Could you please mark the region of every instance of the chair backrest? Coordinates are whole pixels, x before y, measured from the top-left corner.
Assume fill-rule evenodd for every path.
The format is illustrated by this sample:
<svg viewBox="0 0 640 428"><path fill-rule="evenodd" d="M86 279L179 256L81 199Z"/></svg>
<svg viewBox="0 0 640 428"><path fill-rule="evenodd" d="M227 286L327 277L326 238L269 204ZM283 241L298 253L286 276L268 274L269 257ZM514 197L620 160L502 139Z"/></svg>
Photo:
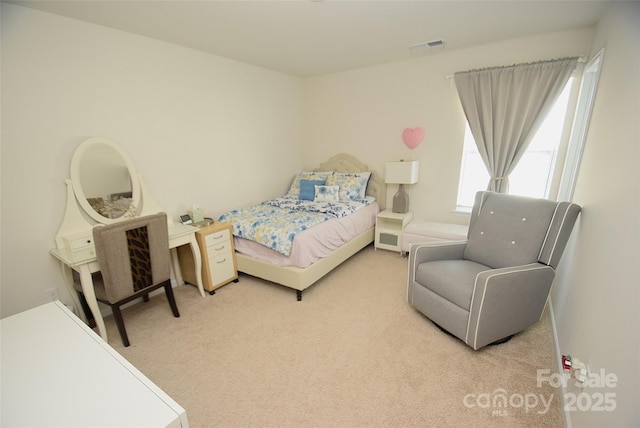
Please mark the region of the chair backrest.
<svg viewBox="0 0 640 428"><path fill-rule="evenodd" d="M170 258L168 234L167 216L163 213L125 220L109 225L94 227L93 232L96 254L103 280L108 301L112 303L119 301L143 289L170 279Z"/></svg>
<svg viewBox="0 0 640 428"><path fill-rule="evenodd" d="M558 264L576 220L581 210L580 206L567 202L557 202L548 200L487 192L477 192L470 220L467 245L462 257L495 268L522 265L539 262L556 268Z"/></svg>

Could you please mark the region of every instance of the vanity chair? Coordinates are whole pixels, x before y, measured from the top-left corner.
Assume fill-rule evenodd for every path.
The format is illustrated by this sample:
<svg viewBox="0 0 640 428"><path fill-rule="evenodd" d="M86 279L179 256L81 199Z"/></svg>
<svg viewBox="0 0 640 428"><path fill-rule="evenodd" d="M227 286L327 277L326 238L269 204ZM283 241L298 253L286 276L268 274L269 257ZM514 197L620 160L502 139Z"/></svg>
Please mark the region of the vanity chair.
<svg viewBox="0 0 640 428"><path fill-rule="evenodd" d="M147 302L149 293L163 287L174 317L180 317L175 300L171 283L170 270L170 256L168 240L167 215L163 213L125 220L120 222L103 226L96 226L93 230L94 242L97 260L101 268L100 274L94 275L93 283L96 300L110 306L124 346L130 345L120 308L124 304L141 297ZM83 292L81 283L75 282L75 288L79 293Z"/></svg>
<svg viewBox="0 0 640 428"><path fill-rule="evenodd" d="M409 256L408 301L412 306L444 331L460 339L475 350L490 344L503 342L534 324L541 319L559 261L581 208L576 204L487 192L477 192L466 241L417 244L411 246Z"/></svg>

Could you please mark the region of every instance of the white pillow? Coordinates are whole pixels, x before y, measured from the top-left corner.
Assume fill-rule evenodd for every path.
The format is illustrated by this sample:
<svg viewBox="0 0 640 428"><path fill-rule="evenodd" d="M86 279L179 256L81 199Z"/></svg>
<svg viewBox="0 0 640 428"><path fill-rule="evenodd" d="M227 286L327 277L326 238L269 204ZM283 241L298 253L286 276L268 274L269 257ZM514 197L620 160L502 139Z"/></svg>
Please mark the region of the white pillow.
<svg viewBox="0 0 640 428"><path fill-rule="evenodd" d="M342 201L361 201L365 199L367 185L372 172L352 173L341 173L335 172L325 180L325 186L337 185L340 187L339 194L339 199Z"/></svg>
<svg viewBox="0 0 640 428"><path fill-rule="evenodd" d="M330 186L324 185L315 185L315 193L314 202L339 202L339 186L335 185Z"/></svg>

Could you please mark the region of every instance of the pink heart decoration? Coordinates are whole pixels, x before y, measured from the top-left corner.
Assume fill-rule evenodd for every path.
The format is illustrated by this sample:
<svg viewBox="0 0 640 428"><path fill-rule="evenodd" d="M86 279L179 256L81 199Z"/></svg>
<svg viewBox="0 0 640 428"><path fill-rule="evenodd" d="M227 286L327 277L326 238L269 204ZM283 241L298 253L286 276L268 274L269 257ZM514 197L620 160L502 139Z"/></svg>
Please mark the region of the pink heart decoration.
<svg viewBox="0 0 640 428"><path fill-rule="evenodd" d="M414 149L419 146L423 139L424 135L424 129L420 127L414 128L406 128L403 132L403 141L410 149Z"/></svg>

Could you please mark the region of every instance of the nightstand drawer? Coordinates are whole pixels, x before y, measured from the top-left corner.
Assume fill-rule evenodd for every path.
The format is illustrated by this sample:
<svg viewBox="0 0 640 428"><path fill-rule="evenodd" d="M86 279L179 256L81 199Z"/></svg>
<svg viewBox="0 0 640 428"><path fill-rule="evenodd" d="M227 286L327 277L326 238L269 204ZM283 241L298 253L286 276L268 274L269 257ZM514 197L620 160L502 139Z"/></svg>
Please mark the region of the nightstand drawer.
<svg viewBox="0 0 640 428"><path fill-rule="evenodd" d="M383 232L379 233L379 244L394 246L394 247L398 246L398 244L400 236L396 234L386 233Z"/></svg>
<svg viewBox="0 0 640 428"><path fill-rule="evenodd" d="M209 258L209 262L211 285L214 287L220 284L225 283L236 277L235 267L232 255L230 252L220 255L216 257Z"/></svg>
<svg viewBox="0 0 640 428"><path fill-rule="evenodd" d="M232 250L230 240L224 240L226 241L214 243L215 244L207 246L207 253L210 258L215 257L226 254L231 255Z"/></svg>
<svg viewBox="0 0 640 428"><path fill-rule="evenodd" d="M211 247L224 241L230 241L230 232L226 229L220 231L209 234L205 236L205 242L207 247Z"/></svg>

